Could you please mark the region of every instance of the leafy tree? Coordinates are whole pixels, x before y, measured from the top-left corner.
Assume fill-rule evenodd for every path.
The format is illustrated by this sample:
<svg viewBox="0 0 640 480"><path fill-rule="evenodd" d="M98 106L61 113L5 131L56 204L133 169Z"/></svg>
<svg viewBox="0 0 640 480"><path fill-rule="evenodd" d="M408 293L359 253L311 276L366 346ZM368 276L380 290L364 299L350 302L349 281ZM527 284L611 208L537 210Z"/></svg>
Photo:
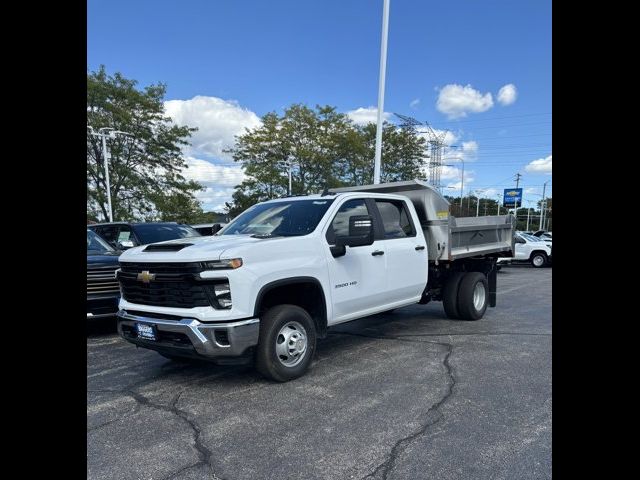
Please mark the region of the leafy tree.
<svg viewBox="0 0 640 480"><path fill-rule="evenodd" d="M112 204L114 220L178 220L187 221L193 216L201 214L202 210L194 195L202 186L196 182L186 180L180 173L187 166L181 150L195 128L175 125L164 113L163 99L167 88L163 84L151 85L141 89L136 88L137 82L126 78L121 74L108 75L103 65L98 70L87 74L87 122L94 132L106 127L130 133L130 137L120 135L107 139L108 148L110 153L109 170ZM105 172L101 138L92 134L89 128L87 134L87 217L108 219Z"/></svg>
<svg viewBox="0 0 640 480"><path fill-rule="evenodd" d="M226 205L230 215L236 215L254 203L290 194L304 194L317 192L325 188L373 183L373 162L375 146L375 124L360 126L354 124L345 114L337 112L335 107L318 105L313 109L301 104L294 104L285 110L281 117L273 111L262 118L262 125L237 137L234 147L228 150L245 171L247 179L235 189L232 204ZM383 147L381 177L382 182L423 178L422 168L425 157L425 140L413 131L400 129L392 124L385 124L383 130ZM289 163L292 171L292 191L288 192Z"/></svg>

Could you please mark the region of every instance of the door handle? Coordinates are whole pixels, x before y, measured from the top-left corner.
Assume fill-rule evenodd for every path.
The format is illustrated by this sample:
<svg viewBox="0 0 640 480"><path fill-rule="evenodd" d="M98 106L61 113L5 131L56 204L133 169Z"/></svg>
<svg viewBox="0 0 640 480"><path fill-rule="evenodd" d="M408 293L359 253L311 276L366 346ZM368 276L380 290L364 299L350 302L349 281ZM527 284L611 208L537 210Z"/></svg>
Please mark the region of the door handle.
<svg viewBox="0 0 640 480"><path fill-rule="evenodd" d="M377 250L371 253L373 254L370 255L375 256L384 255L384 251Z"/></svg>
<svg viewBox="0 0 640 480"><path fill-rule="evenodd" d="M426 249L425 248L425 246L423 246L419 245L421 246L416 246L415 249L417 251Z"/></svg>

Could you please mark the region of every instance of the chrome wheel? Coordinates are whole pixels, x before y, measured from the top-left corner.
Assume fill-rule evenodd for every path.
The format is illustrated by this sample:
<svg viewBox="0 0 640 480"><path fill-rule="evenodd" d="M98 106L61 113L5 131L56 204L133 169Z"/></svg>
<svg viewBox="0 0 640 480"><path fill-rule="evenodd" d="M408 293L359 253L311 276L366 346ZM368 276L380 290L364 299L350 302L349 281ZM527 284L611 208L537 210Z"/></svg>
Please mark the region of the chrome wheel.
<svg viewBox="0 0 640 480"><path fill-rule="evenodd" d="M539 255L535 255L533 259L533 263L535 267L541 267L543 266L545 261L543 256Z"/></svg>
<svg viewBox="0 0 640 480"><path fill-rule="evenodd" d="M302 325L296 321L292 321L287 323L281 328L276 337L276 354L281 364L287 367L292 367L301 362L304 357L307 350L307 336L306 331Z"/></svg>
<svg viewBox="0 0 640 480"><path fill-rule="evenodd" d="M477 282L474 288L473 297L473 302L474 306L477 311L481 311L484 306L486 299L486 292L484 284L481 282Z"/></svg>

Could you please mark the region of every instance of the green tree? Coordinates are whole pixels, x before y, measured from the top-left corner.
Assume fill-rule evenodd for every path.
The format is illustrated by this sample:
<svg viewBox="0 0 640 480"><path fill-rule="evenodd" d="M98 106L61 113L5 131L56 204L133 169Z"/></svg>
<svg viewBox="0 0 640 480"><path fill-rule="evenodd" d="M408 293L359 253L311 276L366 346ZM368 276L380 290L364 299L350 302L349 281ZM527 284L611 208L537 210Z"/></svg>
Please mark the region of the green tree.
<svg viewBox="0 0 640 480"><path fill-rule="evenodd" d="M107 141L110 154L109 169L114 220L176 220L187 221L193 216L201 214L202 210L194 195L202 186L196 182L186 180L180 173L187 166L181 150L195 128L175 125L164 113L163 101L166 89L164 84L155 84L138 90L136 81L126 78L121 74L108 75L103 65L98 70L87 74L87 122L94 132L106 127L130 133L131 137L119 135ZM88 128L87 134L87 218L108 218L105 172L101 138L93 135Z"/></svg>
<svg viewBox="0 0 640 480"><path fill-rule="evenodd" d="M228 150L245 171L247 179L236 187L231 204L226 205L230 215L236 215L248 207L258 202L282 196L288 194L288 175L290 162L292 171L292 195L314 193L326 188L373 183L373 163L375 144L375 124L362 126L354 125L347 115L338 112L332 106L316 106L314 110L302 104L294 104L285 110L281 117L273 111L262 118L262 125L237 137L234 147ZM383 147L381 177L382 182L423 178L422 168L425 157L425 139L414 131L400 129L392 124L385 124L383 131Z"/></svg>

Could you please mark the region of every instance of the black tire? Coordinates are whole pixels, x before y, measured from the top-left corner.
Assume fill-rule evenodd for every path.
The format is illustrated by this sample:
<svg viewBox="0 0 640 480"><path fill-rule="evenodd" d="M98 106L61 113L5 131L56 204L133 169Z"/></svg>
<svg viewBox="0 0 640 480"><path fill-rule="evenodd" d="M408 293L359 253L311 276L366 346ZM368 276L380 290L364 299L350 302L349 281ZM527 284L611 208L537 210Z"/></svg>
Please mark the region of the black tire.
<svg viewBox="0 0 640 480"><path fill-rule="evenodd" d="M443 288L442 300L445 312L449 319L459 319L458 304L458 293L460 282L465 272L453 272L446 281Z"/></svg>
<svg viewBox="0 0 640 480"><path fill-rule="evenodd" d="M488 281L486 276L480 272L467 272L460 282L458 293L458 308L459 318L465 320L477 320L483 317L488 305L489 295ZM479 306L473 303L477 287L479 295L478 300L483 300ZM485 292L482 297L482 290Z"/></svg>
<svg viewBox="0 0 640 480"><path fill-rule="evenodd" d="M530 258L531 265L535 268L541 268L546 266L548 262L548 258L546 254L542 252L533 252Z"/></svg>
<svg viewBox="0 0 640 480"><path fill-rule="evenodd" d="M260 318L260 325L259 342L256 349L256 369L267 378L280 382L285 382L302 376L308 368L315 352L316 342L316 334L314 321L306 310L294 305L285 304L272 307ZM291 322L295 322L303 327L306 340L306 347L299 360L293 355L289 358L298 361L295 365L287 366L277 353L276 347L284 337L280 332Z"/></svg>

